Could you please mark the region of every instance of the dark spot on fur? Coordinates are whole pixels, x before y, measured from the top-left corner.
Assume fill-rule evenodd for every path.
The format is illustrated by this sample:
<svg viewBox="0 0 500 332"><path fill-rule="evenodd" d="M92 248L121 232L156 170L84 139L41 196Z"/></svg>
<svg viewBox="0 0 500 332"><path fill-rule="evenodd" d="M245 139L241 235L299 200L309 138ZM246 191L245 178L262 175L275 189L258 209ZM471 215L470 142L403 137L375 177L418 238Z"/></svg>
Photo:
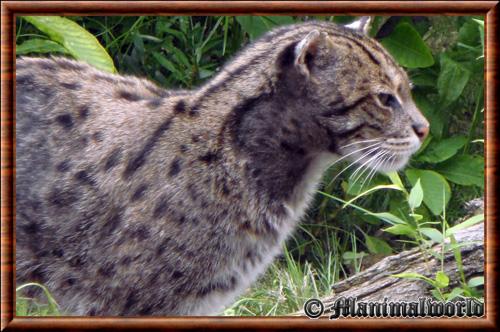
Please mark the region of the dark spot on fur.
<svg viewBox="0 0 500 332"><path fill-rule="evenodd" d="M90 114L89 107L87 106L82 106L79 110L79 117L82 119L86 119L89 115Z"/></svg>
<svg viewBox="0 0 500 332"><path fill-rule="evenodd" d="M172 118L169 118L163 122L154 132L148 139L140 151L136 155L136 156L130 159L123 174L124 177L127 178L131 176L138 169L144 164L148 155L149 155L160 138L164 133L166 131L169 129L172 122Z"/></svg>
<svg viewBox="0 0 500 332"><path fill-rule="evenodd" d="M120 225L122 221L122 218L121 213L119 209L115 208L108 216L104 221L104 223L102 226L101 231L102 237L106 237L111 235Z"/></svg>
<svg viewBox="0 0 500 332"><path fill-rule="evenodd" d="M64 161L58 164L57 163L56 170L60 172L65 172L69 170L70 170L71 166L70 160L64 160Z"/></svg>
<svg viewBox="0 0 500 332"><path fill-rule="evenodd" d="M65 190L58 188L54 188L50 193L48 197L48 199L49 203L55 206L60 208L72 205L74 203L78 200L78 198L77 194L73 191L69 189Z"/></svg>
<svg viewBox="0 0 500 332"><path fill-rule="evenodd" d="M81 64L77 62L62 58L58 58L57 61L58 66L63 69L76 70L80 71L80 70L84 69L84 66Z"/></svg>
<svg viewBox="0 0 500 332"><path fill-rule="evenodd" d="M77 281L76 278L72 277L67 277L65 280L64 285L70 287L74 285Z"/></svg>
<svg viewBox="0 0 500 332"><path fill-rule="evenodd" d="M98 131L98 132L93 133L92 135L92 139L96 142L102 142L103 140L103 135L102 133Z"/></svg>
<svg viewBox="0 0 500 332"><path fill-rule="evenodd" d="M114 167L118 164L122 156L122 149L118 147L111 151L111 152L106 158L103 168L104 171L108 171Z"/></svg>
<svg viewBox="0 0 500 332"><path fill-rule="evenodd" d="M181 165L182 161L178 158L177 158L173 160L170 166L169 172L169 176L172 177L176 176L181 170Z"/></svg>
<svg viewBox="0 0 500 332"><path fill-rule="evenodd" d="M151 109L155 109L159 107L162 103L163 99L161 98L155 98L151 99L146 103L147 107Z"/></svg>
<svg viewBox="0 0 500 332"><path fill-rule="evenodd" d="M167 237L163 241L156 249L156 255L159 256L163 254L166 250L168 247L168 245L171 240L171 239Z"/></svg>
<svg viewBox="0 0 500 332"><path fill-rule="evenodd" d="M97 273L105 277L109 278L114 276L115 272L115 266L114 264L110 262L106 262L98 268Z"/></svg>
<svg viewBox="0 0 500 332"><path fill-rule="evenodd" d="M87 170L83 170L76 173L75 173L74 177L75 179L83 184L94 186L96 184L94 179L92 177L88 172Z"/></svg>
<svg viewBox="0 0 500 332"><path fill-rule="evenodd" d="M71 115L67 113L65 114L57 115L56 120L63 128L67 129L71 129L73 126L73 120Z"/></svg>
<svg viewBox="0 0 500 332"><path fill-rule="evenodd" d="M126 299L126 302L123 309L122 314L124 315L134 311L133 310L133 308L136 304L138 300L137 290L133 290L131 291L130 291Z"/></svg>
<svg viewBox="0 0 500 332"><path fill-rule="evenodd" d="M137 94L124 90L119 90L117 93L117 97L120 98L133 102L138 101L143 99L143 97L142 97Z"/></svg>
<svg viewBox="0 0 500 332"><path fill-rule="evenodd" d="M82 88L81 84L76 82L71 83L61 82L61 86L67 89L72 90L78 90Z"/></svg>
<svg viewBox="0 0 500 332"><path fill-rule="evenodd" d="M157 219L164 217L168 211L168 200L166 195L162 195L157 201L153 212L153 217Z"/></svg>
<svg viewBox="0 0 500 332"><path fill-rule="evenodd" d="M145 316L149 315L153 312L154 304L147 304L139 310L138 313L139 316Z"/></svg>
<svg viewBox="0 0 500 332"><path fill-rule="evenodd" d="M178 114L181 113L185 113L186 109L186 105L184 100L179 100L174 107L174 113Z"/></svg>
<svg viewBox="0 0 500 332"><path fill-rule="evenodd" d="M258 168L254 169L253 169L251 173L251 176L254 178L260 177L259 176L262 172L262 170Z"/></svg>
<svg viewBox="0 0 500 332"><path fill-rule="evenodd" d="M291 122L292 125L296 128L301 128L302 125L301 124L299 120L295 118L291 118L290 122Z"/></svg>
<svg viewBox="0 0 500 332"><path fill-rule="evenodd" d="M182 153L186 153L188 151L188 147L185 145L183 144L179 146L179 151Z"/></svg>
<svg viewBox="0 0 500 332"><path fill-rule="evenodd" d="M126 256L124 257L120 260L120 264L124 266L128 266L132 261L132 258L130 256Z"/></svg>
<svg viewBox="0 0 500 332"><path fill-rule="evenodd" d="M215 162L219 157L218 153L210 151L205 154L198 157L199 160L205 163L209 164Z"/></svg>
<svg viewBox="0 0 500 332"><path fill-rule="evenodd" d="M64 254L64 250L61 248L56 248L52 250L52 254L56 257L62 257Z"/></svg>
<svg viewBox="0 0 500 332"><path fill-rule="evenodd" d="M26 224L21 224L20 227L26 234L36 234L40 231L40 227L39 224L33 221L31 221Z"/></svg>
<svg viewBox="0 0 500 332"><path fill-rule="evenodd" d="M223 195L227 196L228 195L230 194L230 189L228 187L226 182L224 181L223 180L222 187L222 191Z"/></svg>
<svg viewBox="0 0 500 332"><path fill-rule="evenodd" d="M86 252L82 252L75 256L69 260L69 264L71 267L75 267L78 268L85 264L85 263L87 260L87 254Z"/></svg>
<svg viewBox="0 0 500 332"><path fill-rule="evenodd" d="M132 237L137 239L140 241L142 241L147 239L150 237L150 233L148 229L145 225L140 225L133 231L132 236Z"/></svg>
<svg viewBox="0 0 500 332"><path fill-rule="evenodd" d="M56 69L56 67L53 62L41 61L43 62L39 62L40 67L45 70L51 71L55 71Z"/></svg>
<svg viewBox="0 0 500 332"><path fill-rule="evenodd" d="M148 187L148 185L143 183L144 184L139 185L132 195L130 200L133 202L141 199L142 197L143 199L144 194Z"/></svg>
<svg viewBox="0 0 500 332"><path fill-rule="evenodd" d="M280 144L280 147L285 151L289 153L300 155L305 155L305 151L302 147L294 145L292 143L284 141L283 140Z"/></svg>
<svg viewBox="0 0 500 332"><path fill-rule="evenodd" d="M174 271L172 276L174 279L178 279L182 277L184 275L181 271L175 270L177 271Z"/></svg>
<svg viewBox="0 0 500 332"><path fill-rule="evenodd" d="M196 106L192 108L189 112L189 116L194 117L198 116L199 114L199 110Z"/></svg>
<svg viewBox="0 0 500 332"><path fill-rule="evenodd" d="M192 135L191 140L192 138L192 142L196 143L200 141L200 139L199 135Z"/></svg>
<svg viewBox="0 0 500 332"><path fill-rule="evenodd" d="M116 79L112 76L108 76L101 74L97 74L93 75L93 78L97 80L101 80L105 81L109 83L116 83Z"/></svg>

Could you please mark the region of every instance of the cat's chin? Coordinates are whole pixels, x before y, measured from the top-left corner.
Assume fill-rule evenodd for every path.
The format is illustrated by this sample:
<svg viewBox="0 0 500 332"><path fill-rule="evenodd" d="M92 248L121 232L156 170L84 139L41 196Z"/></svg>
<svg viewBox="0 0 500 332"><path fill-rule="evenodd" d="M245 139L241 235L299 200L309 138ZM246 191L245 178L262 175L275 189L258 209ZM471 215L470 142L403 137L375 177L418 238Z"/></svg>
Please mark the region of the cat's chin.
<svg viewBox="0 0 500 332"><path fill-rule="evenodd" d="M402 154L399 154L392 158L388 160L376 166L378 172L391 172L398 171L404 168L407 164L411 155Z"/></svg>

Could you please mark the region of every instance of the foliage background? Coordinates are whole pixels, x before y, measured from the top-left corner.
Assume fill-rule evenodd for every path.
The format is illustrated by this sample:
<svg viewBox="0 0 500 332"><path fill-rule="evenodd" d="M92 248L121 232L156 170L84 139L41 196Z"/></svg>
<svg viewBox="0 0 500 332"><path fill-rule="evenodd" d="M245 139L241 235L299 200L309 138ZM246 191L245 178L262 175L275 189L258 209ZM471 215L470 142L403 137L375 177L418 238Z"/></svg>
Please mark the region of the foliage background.
<svg viewBox="0 0 500 332"><path fill-rule="evenodd" d="M465 202L484 195L484 114L483 110L484 72L484 29L482 17L378 17L374 18L370 32L408 72L414 85L413 96L418 106L431 123L431 133L405 171L393 175L379 174L368 179L368 174L346 164L334 166L327 172L321 192L304 221L285 246L283 256L279 257L259 282L226 311L227 315L278 315L298 311L308 298L328 295L332 284L355 273L386 255L417 245L427 245L444 240L441 223L456 220L465 214ZM89 62L102 70L146 77L166 88L195 88L210 78L241 48L275 26L316 19L348 24L353 18L344 16L312 17L265 16L213 17L144 17L123 16L95 17L17 17L16 51L18 55L65 55ZM39 315L58 313L55 301L49 294L47 303L38 303L18 295L18 313ZM406 188L421 188L423 204L409 205L409 194L387 187L399 183ZM405 227L382 229L393 224L386 218L365 211L388 213L404 222ZM356 206L362 206L363 210L340 204L371 188L373 192L356 199ZM479 295L466 287L461 292L466 295ZM424 224L418 220L423 220L432 231L422 232ZM341 171L345 176L335 177Z"/></svg>

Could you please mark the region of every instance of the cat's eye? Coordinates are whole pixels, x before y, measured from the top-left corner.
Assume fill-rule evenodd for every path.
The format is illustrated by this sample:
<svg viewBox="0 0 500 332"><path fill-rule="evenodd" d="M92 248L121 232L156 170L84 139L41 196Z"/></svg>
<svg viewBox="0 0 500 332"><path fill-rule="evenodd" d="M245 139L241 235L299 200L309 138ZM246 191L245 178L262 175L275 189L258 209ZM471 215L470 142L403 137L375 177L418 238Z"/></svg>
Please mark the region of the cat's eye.
<svg viewBox="0 0 500 332"><path fill-rule="evenodd" d="M379 93L377 96L381 104L387 107L393 107L399 104L396 98L391 94L383 93Z"/></svg>

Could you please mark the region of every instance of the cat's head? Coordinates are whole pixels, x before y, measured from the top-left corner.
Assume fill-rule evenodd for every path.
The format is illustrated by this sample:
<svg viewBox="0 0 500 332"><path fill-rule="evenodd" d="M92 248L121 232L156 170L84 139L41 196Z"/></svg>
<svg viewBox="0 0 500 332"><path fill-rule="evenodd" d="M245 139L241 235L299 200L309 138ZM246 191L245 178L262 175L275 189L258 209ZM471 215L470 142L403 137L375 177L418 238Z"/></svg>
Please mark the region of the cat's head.
<svg viewBox="0 0 500 332"><path fill-rule="evenodd" d="M327 132L331 143L328 149L353 162L384 171L397 170L404 166L412 154L417 151L429 130L429 123L420 112L412 99L410 83L407 74L383 48L379 43L359 32L367 29L362 23L358 29L344 28L313 28L294 45L294 55L293 68L299 80L303 80L307 97L313 106L311 111L316 121Z"/></svg>

